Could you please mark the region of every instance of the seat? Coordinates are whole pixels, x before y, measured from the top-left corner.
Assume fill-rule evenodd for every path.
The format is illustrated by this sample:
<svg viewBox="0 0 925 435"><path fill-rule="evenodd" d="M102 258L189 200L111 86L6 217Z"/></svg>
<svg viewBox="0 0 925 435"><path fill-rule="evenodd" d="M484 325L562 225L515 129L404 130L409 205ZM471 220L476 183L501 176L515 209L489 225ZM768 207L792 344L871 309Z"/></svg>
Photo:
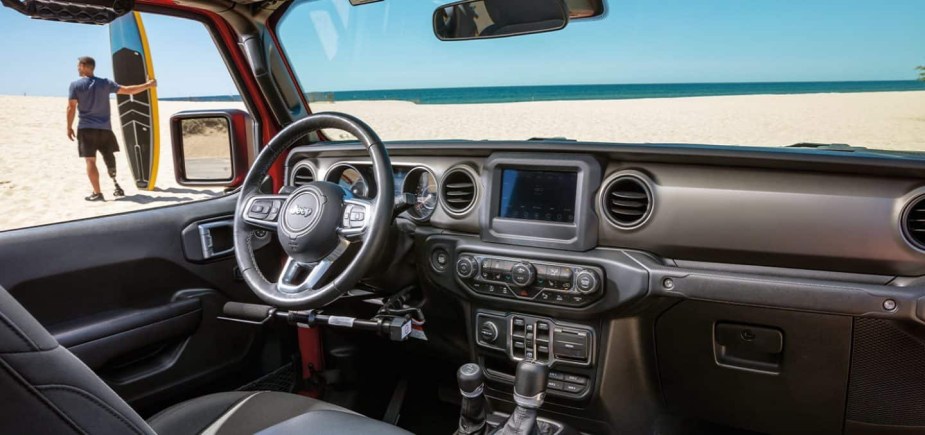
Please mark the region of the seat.
<svg viewBox="0 0 925 435"><path fill-rule="evenodd" d="M231 392L208 395L175 405L145 421L89 368L55 340L6 290L0 287L0 393L4 398L0 411L0 433L61 434L166 434L173 435L196 434L227 435L259 433L263 435L314 434L409 434L404 430L322 401L293 394L270 392Z"/></svg>

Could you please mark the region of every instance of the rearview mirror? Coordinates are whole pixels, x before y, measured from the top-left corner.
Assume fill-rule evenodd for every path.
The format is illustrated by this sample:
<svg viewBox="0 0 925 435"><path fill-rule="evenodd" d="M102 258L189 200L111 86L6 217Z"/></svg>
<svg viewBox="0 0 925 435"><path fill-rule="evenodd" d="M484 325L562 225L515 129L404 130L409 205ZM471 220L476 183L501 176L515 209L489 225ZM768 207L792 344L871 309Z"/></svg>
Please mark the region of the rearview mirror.
<svg viewBox="0 0 925 435"><path fill-rule="evenodd" d="M246 174L253 156L253 121L247 113L239 110L220 110L218 111L186 111L180 112L171 117L171 134L175 176L178 183L185 186L235 186L241 182Z"/></svg>
<svg viewBox="0 0 925 435"><path fill-rule="evenodd" d="M466 40L504 37L560 30L568 24L568 10L562 0L464 0L442 6L436 9L433 16L434 33L440 40Z"/></svg>

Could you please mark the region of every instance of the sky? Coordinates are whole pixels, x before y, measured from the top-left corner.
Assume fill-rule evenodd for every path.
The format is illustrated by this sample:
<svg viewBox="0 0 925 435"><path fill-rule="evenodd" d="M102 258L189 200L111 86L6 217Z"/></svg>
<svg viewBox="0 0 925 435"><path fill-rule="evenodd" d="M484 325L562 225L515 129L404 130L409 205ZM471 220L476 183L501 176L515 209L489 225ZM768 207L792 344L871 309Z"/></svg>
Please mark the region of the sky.
<svg viewBox="0 0 925 435"><path fill-rule="evenodd" d="M319 0L294 6L280 25L280 37L306 92L319 91L444 87L567 84L887 80L910 80L916 77L914 67L925 63L925 0L607 0L607 15L602 19L574 21L561 31L495 40L444 42L433 37L430 14L443 2L435 0L391 0L353 7L345 0ZM9 60L0 71L0 94L65 96L68 83L75 78L75 58L84 54L97 58L99 76L110 75L108 27L34 21L5 8L0 8L0 38L6 41L2 53ZM180 18L144 15L161 97L235 94L235 89L207 31L201 24Z"/></svg>
<svg viewBox="0 0 925 435"><path fill-rule="evenodd" d="M88 55L97 61L96 75L112 79L111 49L109 39L109 27L33 20L10 9L0 7L0 39L4 40L0 54L11 61L3 62L5 68L0 68L0 95L66 96L69 83L78 78L76 70L77 57ZM209 95L226 95L238 93L223 61L208 31L201 23L187 19L151 14L142 14L154 62L155 76L158 80L158 93L160 97L175 97Z"/></svg>

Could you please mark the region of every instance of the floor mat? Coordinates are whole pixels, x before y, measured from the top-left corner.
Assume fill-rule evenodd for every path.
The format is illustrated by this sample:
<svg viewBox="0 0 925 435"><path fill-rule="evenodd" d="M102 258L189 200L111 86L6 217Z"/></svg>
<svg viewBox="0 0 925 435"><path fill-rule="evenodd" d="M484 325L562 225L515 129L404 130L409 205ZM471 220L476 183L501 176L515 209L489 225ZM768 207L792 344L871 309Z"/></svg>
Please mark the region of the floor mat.
<svg viewBox="0 0 925 435"><path fill-rule="evenodd" d="M298 379L294 364L289 363L256 380L238 388L237 391L269 391L286 392L291 393L296 391Z"/></svg>

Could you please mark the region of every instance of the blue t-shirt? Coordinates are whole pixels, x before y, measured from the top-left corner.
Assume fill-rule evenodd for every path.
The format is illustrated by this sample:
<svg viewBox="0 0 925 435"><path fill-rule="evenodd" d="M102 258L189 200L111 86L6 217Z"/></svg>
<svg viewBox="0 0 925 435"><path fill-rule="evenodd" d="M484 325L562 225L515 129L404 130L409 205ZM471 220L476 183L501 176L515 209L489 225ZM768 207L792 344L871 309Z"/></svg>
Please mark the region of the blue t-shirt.
<svg viewBox="0 0 925 435"><path fill-rule="evenodd" d="M83 77L71 83L69 90L69 99L78 101L78 110L79 116L78 129L106 129L111 130L110 111L110 94L118 91L120 86L111 80L97 77Z"/></svg>

